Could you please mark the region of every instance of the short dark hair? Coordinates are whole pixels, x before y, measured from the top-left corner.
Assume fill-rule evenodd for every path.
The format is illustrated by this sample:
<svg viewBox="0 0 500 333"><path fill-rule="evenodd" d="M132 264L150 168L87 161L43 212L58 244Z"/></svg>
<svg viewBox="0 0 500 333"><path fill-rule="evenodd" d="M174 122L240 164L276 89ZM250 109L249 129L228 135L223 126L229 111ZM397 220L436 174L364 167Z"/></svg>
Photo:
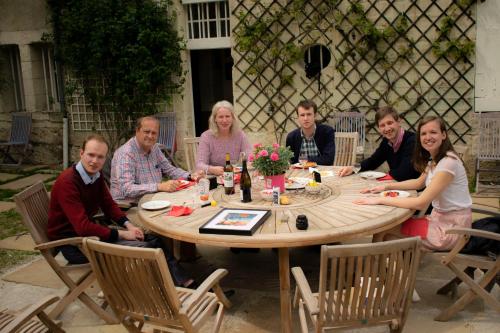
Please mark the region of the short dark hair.
<svg viewBox="0 0 500 333"><path fill-rule="evenodd" d="M154 116L145 116L138 118L136 121L136 130L139 130L142 126L142 122L145 120L152 120L158 123L159 125L159 119Z"/></svg>
<svg viewBox="0 0 500 333"><path fill-rule="evenodd" d="M106 144L106 145L109 150L109 144L105 138L102 135L98 134L89 134L84 140L82 146L82 150L85 151L85 149L86 145L89 141L94 140L98 142Z"/></svg>
<svg viewBox="0 0 500 333"><path fill-rule="evenodd" d="M377 127L380 120L381 120L388 115L391 115L396 121L399 120L399 115L397 111L391 106L382 106L377 109L375 116L375 122L377 125Z"/></svg>
<svg viewBox="0 0 500 333"><path fill-rule="evenodd" d="M298 112L299 107L301 107L307 109L313 108L313 112L316 113L317 113L317 107L316 103L311 100L304 100L300 101L296 109L297 114Z"/></svg>

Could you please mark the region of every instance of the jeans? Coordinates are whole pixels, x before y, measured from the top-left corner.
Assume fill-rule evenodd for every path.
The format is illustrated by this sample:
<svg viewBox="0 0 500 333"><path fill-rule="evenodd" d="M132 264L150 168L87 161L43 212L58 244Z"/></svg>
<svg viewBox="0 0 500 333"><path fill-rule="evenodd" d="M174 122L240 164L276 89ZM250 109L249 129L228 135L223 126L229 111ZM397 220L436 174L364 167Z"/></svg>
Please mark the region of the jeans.
<svg viewBox="0 0 500 333"><path fill-rule="evenodd" d="M161 248L163 251L171 274L175 285L181 286L190 279L190 278L174 257L168 250L159 237L151 234L144 234L144 241L140 241L136 240L132 241L128 240L118 240L112 244L116 244L126 246L148 248ZM61 252L69 264L81 264L88 263L87 257L80 251L78 247L70 245L59 246L58 248Z"/></svg>

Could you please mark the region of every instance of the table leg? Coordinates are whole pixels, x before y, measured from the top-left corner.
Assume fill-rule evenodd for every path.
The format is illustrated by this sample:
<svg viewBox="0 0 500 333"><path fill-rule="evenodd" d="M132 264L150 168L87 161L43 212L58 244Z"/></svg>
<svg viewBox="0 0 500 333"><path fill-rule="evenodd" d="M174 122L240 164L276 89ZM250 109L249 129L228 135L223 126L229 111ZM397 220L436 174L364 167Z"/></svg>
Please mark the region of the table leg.
<svg viewBox="0 0 500 333"><path fill-rule="evenodd" d="M281 317L281 332L286 333L292 333L291 301L290 284L289 250L289 248L279 248L279 265L280 287L280 295Z"/></svg>

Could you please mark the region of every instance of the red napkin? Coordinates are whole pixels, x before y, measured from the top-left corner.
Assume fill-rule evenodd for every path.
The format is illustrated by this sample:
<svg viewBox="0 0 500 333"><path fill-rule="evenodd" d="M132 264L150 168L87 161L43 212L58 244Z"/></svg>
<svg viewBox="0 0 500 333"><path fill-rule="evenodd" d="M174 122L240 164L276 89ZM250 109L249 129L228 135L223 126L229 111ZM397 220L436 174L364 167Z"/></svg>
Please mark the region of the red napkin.
<svg viewBox="0 0 500 333"><path fill-rule="evenodd" d="M411 218L402 223L401 229L400 229L402 234L408 236L419 236L424 239L426 239L428 230L429 220L425 217L421 218Z"/></svg>
<svg viewBox="0 0 500 333"><path fill-rule="evenodd" d="M189 207L185 206L172 206L172 209L166 214L169 216L176 216L176 217L185 215L189 215L192 213L193 209Z"/></svg>
<svg viewBox="0 0 500 333"><path fill-rule="evenodd" d="M394 180L394 179L390 174L386 174L385 176L378 178L377 177L377 181L381 181Z"/></svg>
<svg viewBox="0 0 500 333"><path fill-rule="evenodd" d="M176 188L176 191L180 191L181 190L189 187L194 185L197 182L191 181L189 183L185 183L180 185Z"/></svg>

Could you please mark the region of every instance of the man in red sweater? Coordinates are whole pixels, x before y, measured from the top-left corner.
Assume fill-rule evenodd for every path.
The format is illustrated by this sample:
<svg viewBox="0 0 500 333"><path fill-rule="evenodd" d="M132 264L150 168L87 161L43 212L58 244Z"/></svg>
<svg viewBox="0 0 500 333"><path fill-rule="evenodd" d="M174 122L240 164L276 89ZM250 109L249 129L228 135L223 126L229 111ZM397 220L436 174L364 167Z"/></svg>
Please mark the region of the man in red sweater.
<svg viewBox="0 0 500 333"><path fill-rule="evenodd" d="M75 165L63 171L54 184L51 194L48 225L48 237L53 240L75 237L97 236L102 241L129 246L152 248L162 248L165 254L170 271L176 284L182 286L191 286L195 281L188 277L174 258L163 245L159 238L153 235L146 235L138 228L129 222L126 216L119 208L112 198L103 177L102 178L100 172L105 162L108 149L108 145L102 136L94 134L86 138L80 152L80 161ZM75 246L67 245L58 248L70 264L79 264L89 262L84 254ZM114 229L98 224L92 218L100 209L108 219L117 222L121 229Z"/></svg>

